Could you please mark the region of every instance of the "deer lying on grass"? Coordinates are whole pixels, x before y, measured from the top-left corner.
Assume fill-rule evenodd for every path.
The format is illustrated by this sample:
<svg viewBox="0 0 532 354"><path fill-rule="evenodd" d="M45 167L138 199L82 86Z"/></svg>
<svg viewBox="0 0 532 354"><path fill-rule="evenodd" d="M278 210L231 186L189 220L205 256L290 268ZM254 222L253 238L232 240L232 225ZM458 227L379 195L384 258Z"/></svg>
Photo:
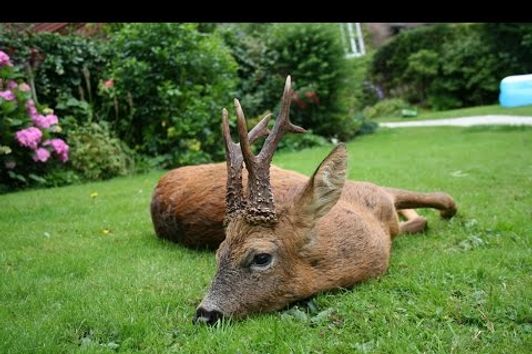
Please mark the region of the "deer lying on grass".
<svg viewBox="0 0 532 354"><path fill-rule="evenodd" d="M270 165L273 154L282 136L287 132L305 132L301 128L289 122L291 84L288 76L281 103L281 111L270 133L267 128L269 116L262 119L249 134L240 104L235 100L239 144L233 142L229 131L228 114L224 108L222 129L225 142L227 166L223 163L177 168L163 176L156 187L151 205L152 218L157 235L190 246L219 247L216 253L217 271L207 294L197 309L195 322L214 324L221 316L242 317L250 313L278 310L290 303L330 289L350 287L358 282L383 274L388 268L392 240L397 234L421 232L426 226L426 220L412 209L427 207L439 209L442 217L450 218L457 212L453 198L444 193L420 193L381 187L370 183L346 181L347 150L343 144L336 146L317 168L311 178ZM253 155L251 144L261 136L267 136L259 155ZM398 213L405 217L406 221L400 223Z"/></svg>

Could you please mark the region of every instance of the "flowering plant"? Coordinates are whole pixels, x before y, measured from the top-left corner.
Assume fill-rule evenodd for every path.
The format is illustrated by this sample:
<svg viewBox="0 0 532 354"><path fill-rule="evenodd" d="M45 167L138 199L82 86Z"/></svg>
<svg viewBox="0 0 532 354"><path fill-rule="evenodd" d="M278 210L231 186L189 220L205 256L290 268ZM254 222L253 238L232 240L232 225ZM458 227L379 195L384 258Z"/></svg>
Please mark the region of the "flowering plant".
<svg viewBox="0 0 532 354"><path fill-rule="evenodd" d="M31 87L26 83L16 80L20 78L6 53L0 50L0 183L9 185L28 184L32 180L39 182L45 182L42 176L55 159L63 163L67 162L69 157L69 147L64 140L56 136L61 130L58 118L51 109L45 108L40 111L31 96Z"/></svg>

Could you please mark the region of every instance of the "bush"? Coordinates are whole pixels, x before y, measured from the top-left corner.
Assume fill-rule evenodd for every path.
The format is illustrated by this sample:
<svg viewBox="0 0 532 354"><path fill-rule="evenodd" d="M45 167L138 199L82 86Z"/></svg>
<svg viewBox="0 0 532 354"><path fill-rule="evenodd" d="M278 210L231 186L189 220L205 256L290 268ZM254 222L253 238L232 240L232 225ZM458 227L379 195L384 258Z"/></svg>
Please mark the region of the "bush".
<svg viewBox="0 0 532 354"><path fill-rule="evenodd" d="M73 100L80 102L89 103L97 107L101 107L101 98L98 94L98 89L102 74L109 57L105 42L72 35L67 36L51 33L42 33L28 34L7 32L0 34L0 45L13 59L13 63L21 69L30 82L34 81L38 102L45 103L56 110L61 116L73 115L78 121L87 121L91 119L86 112L72 111L72 105L66 103Z"/></svg>
<svg viewBox="0 0 532 354"><path fill-rule="evenodd" d="M373 106L368 106L363 110L364 116L371 119L375 118L384 117L397 116L401 116L401 112L403 109L410 108L410 105L402 99L385 99L380 101Z"/></svg>
<svg viewBox="0 0 532 354"><path fill-rule="evenodd" d="M445 109L490 104L495 103L498 98L500 80L505 76L504 72L497 69L498 65L496 56L486 44L477 26L457 26L455 30L455 40L443 42L442 51L439 55L439 71L431 77L427 74L428 92L427 104L436 109Z"/></svg>
<svg viewBox="0 0 532 354"><path fill-rule="evenodd" d="M75 127L69 132L68 137L71 147L71 162L74 169L82 178L90 180L108 179L115 176L124 175L133 170L133 159L129 150L126 145L113 135L110 131L108 125L104 122L99 123L87 122Z"/></svg>
<svg viewBox="0 0 532 354"><path fill-rule="evenodd" d="M152 156L159 156L162 166L169 166L204 162L223 158L223 146L220 141L220 132L221 108L230 104L233 96L236 78L236 63L218 35L214 34L205 35L197 31L196 26L192 24L128 24L112 35L111 44L116 53L111 63L105 84L100 87L106 97L111 123L120 138L136 150Z"/></svg>
<svg viewBox="0 0 532 354"><path fill-rule="evenodd" d="M263 89L264 84L270 74L264 65L264 60L267 50L267 40L271 25L269 24L229 24L220 27L220 32L225 42L228 46L238 66L237 72L238 78L238 83L235 94L239 99L243 108L249 117L257 117L262 114L273 109L275 107L269 107L265 102L273 99L268 97L269 92ZM279 98L283 88L278 88L277 98Z"/></svg>
<svg viewBox="0 0 532 354"><path fill-rule="evenodd" d="M355 115L355 119L354 120L358 125L357 133L356 134L357 136L361 135L365 135L374 133L378 128L378 123L372 120L367 118L363 113L360 112Z"/></svg>
<svg viewBox="0 0 532 354"><path fill-rule="evenodd" d="M52 110L36 106L31 97L31 87L26 83L20 81L21 74L17 72L6 52L0 51L0 171L0 189L4 191L15 188L37 184L44 184L48 182L44 176L54 164L67 162L69 157L69 146L58 135L61 131L58 118Z"/></svg>
<svg viewBox="0 0 532 354"><path fill-rule="evenodd" d="M346 65L346 70L342 80L343 81L342 88L340 92L340 100L346 105L349 116L354 116L357 112L362 111L365 107L373 105L380 99L380 94L377 89L368 78L370 66L372 61L372 54L368 53L367 55L361 57L348 59Z"/></svg>
<svg viewBox="0 0 532 354"><path fill-rule="evenodd" d="M338 26L330 24L277 24L275 25L235 25L225 29L224 36L239 64L239 75L241 82L238 89L244 109L249 116L256 116L268 110L278 111L285 78L289 73L292 77L294 93L291 114L292 121L320 135L348 139L356 134L349 118L347 105L340 97L345 84L346 64Z"/></svg>
<svg viewBox="0 0 532 354"><path fill-rule="evenodd" d="M422 27L402 32L391 41L376 52L371 70L371 75L375 83L383 87L386 97L402 97L412 103L425 105L438 109L446 109L493 103L497 101L500 80L506 76L511 75L528 73L532 71L532 58L530 54L532 47L532 28L525 24L461 24L453 25L441 24Z"/></svg>
<svg viewBox="0 0 532 354"><path fill-rule="evenodd" d="M310 131L306 133L302 134L288 134L284 136L279 143L279 150L292 151L296 151L302 149L328 145L329 143L326 139L321 136L314 134Z"/></svg>

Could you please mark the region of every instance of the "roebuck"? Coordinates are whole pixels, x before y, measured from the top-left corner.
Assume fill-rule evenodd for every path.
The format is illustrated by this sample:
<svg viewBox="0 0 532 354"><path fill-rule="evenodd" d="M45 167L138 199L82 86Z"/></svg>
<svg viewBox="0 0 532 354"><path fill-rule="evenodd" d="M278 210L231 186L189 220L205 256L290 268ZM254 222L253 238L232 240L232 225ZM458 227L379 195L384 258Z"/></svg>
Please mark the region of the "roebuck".
<svg viewBox="0 0 532 354"><path fill-rule="evenodd" d="M393 237L400 233L413 233L423 231L427 222L412 209L427 207L439 209L443 217L450 218L457 212L453 198L444 193L421 193L382 187L370 183L346 181L347 150L343 144L336 146L317 168L312 177L270 166L273 154L282 136L287 132L305 132L289 121L291 86L289 76L285 84L280 113L271 131L267 127L269 117L265 117L249 134L240 104L235 100L239 145L233 142L229 131L228 114L224 108L222 127L227 163L185 167L174 169L161 178L154 192L151 209L155 230L159 236L190 246L216 247L217 272L207 293L196 312L195 321L211 324L223 316L241 317L251 313L278 310L290 303L329 289L349 287L360 281L381 275L388 267ZM253 154L251 144L262 135L267 137L258 155ZM407 219L400 223L398 212Z"/></svg>

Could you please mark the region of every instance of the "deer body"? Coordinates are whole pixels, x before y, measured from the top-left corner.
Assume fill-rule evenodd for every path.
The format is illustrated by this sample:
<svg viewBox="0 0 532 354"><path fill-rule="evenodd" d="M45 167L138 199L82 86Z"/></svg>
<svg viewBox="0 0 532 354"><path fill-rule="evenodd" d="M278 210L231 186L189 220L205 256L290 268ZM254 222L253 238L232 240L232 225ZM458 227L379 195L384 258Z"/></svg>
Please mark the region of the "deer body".
<svg viewBox="0 0 532 354"><path fill-rule="evenodd" d="M225 201L227 172L225 163L217 163L182 167L167 172L160 180L153 195L151 207L151 212L156 232L159 237L191 247L216 249L225 237L223 222L225 210ZM346 181L340 200L339 208L353 208L353 212L362 213L369 213L368 217L379 219L389 234L395 236L399 230L398 218L390 195L381 188L371 183ZM271 181L275 200L283 204L293 200L295 194L301 190L309 178L303 174L271 166ZM243 173L243 181L247 183L247 173ZM332 231L337 232L333 227Z"/></svg>
<svg viewBox="0 0 532 354"><path fill-rule="evenodd" d="M213 324L222 316L241 317L251 313L277 310L296 300L300 300L329 289L351 287L356 283L383 274L388 267L393 237L400 233L415 233L425 229L426 221L411 208L428 207L439 209L443 217L452 217L457 209L451 197L444 193L420 193L377 186L371 183L346 181L347 167L347 151L344 145L338 145L322 162L310 178L295 172L284 170L270 165L273 154L279 141L286 132L304 132L302 128L293 125L288 118L290 102L290 79L288 76L283 95L280 114L270 132L267 127L269 117L265 117L249 133L240 103L235 99L239 144L234 143L229 132L228 113L224 109L222 130L225 143L227 164L211 164L178 168L169 172L161 178L154 192L151 207L152 218L157 235L190 246L216 248L217 272L206 295L196 311L195 322ZM259 136L268 135L259 154L254 155L250 146ZM408 221L400 223L398 214L402 214Z"/></svg>

